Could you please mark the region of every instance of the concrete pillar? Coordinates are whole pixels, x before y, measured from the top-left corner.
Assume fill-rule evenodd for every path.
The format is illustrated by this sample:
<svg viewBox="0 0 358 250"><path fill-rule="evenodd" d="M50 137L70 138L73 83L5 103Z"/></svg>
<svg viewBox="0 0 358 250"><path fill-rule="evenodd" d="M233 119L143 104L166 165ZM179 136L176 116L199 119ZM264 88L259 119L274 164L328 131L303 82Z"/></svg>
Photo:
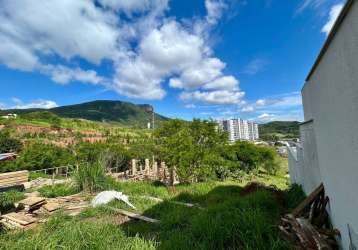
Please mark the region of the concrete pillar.
<svg viewBox="0 0 358 250"><path fill-rule="evenodd" d="M137 171L136 160L137 159L132 159L131 168L132 166L132 175L135 175Z"/></svg>
<svg viewBox="0 0 358 250"><path fill-rule="evenodd" d="M154 161L153 164L152 171L152 173L157 179L158 175L158 165L156 161Z"/></svg>
<svg viewBox="0 0 358 250"><path fill-rule="evenodd" d="M148 176L150 172L150 164L149 159L145 159L145 172Z"/></svg>

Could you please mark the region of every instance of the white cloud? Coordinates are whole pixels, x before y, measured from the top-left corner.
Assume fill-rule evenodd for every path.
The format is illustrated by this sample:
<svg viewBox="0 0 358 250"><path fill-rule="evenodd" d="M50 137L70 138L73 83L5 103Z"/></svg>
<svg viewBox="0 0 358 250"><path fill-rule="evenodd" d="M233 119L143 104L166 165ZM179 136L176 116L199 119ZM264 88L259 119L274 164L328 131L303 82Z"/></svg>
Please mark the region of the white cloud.
<svg viewBox="0 0 358 250"><path fill-rule="evenodd" d="M222 71L226 65L220 59L216 58L207 58L202 60L198 63L188 68L181 73L180 78L172 78L170 81L170 86L175 88L190 89L199 87L213 80L222 75Z"/></svg>
<svg viewBox="0 0 358 250"><path fill-rule="evenodd" d="M225 105L236 104L240 104L245 93L244 92L236 91L236 92L224 90L214 90L216 91L205 92L205 91L183 92L180 96L180 98L184 101L193 101L202 103L215 104Z"/></svg>
<svg viewBox="0 0 358 250"><path fill-rule="evenodd" d="M0 62L11 68L27 71L37 71L49 76L55 83L66 84L76 81L104 86L128 97L146 99L162 99L166 94L163 85L169 79L169 86L192 92L184 92L183 96L190 94L197 101L209 103L238 103L244 94L239 88L239 82L234 76L224 75L225 63L215 57L209 45L208 36L211 27L218 22L228 5L222 0L205 0L207 13L205 17L180 22L171 17L167 18L163 15L168 8L168 0L136 0L126 1L104 0L37 0L1 0L0 17ZM102 77L95 71L104 60L109 61L113 68L113 76ZM87 61L90 69L83 69L79 60Z"/></svg>
<svg viewBox="0 0 358 250"><path fill-rule="evenodd" d="M1 36L12 40L10 41L20 47L26 46L27 51L34 57L38 58L42 55L44 56L56 54L68 60L76 56L83 58L90 62L99 64L103 58L113 58L113 53L116 49L116 41L120 38L118 30L116 29L117 21L116 17L109 12L105 12L95 6L92 1L82 0L53 0L49 1L45 0L39 0L35 1L29 0L6 0L1 2L0 17L0 30Z"/></svg>
<svg viewBox="0 0 358 250"><path fill-rule="evenodd" d="M83 70L79 68L74 68L74 69L61 65L56 66L50 65L46 65L48 66L43 66L41 67L41 71L49 75L53 81L62 84L68 84L69 82L76 81L87 83L96 84L104 84L105 82L104 78L99 76L98 76L96 72L92 70Z"/></svg>
<svg viewBox="0 0 358 250"><path fill-rule="evenodd" d="M267 61L263 59L259 58L256 58L247 64L242 73L250 75L254 75L263 70L266 65L267 65Z"/></svg>
<svg viewBox="0 0 358 250"><path fill-rule="evenodd" d="M209 89L220 90L231 90L233 91L238 90L239 81L234 77L232 76L225 76L218 78L204 85L203 88L206 89L211 90Z"/></svg>
<svg viewBox="0 0 358 250"><path fill-rule="evenodd" d="M246 112L254 112L258 110L268 109L269 110L273 110L289 108L294 107L299 107L302 105L302 101L301 94L298 92L293 92L291 93L283 94L278 96L274 96L263 99L258 99L256 102L247 104L242 107L241 111Z"/></svg>
<svg viewBox="0 0 358 250"><path fill-rule="evenodd" d="M329 18L327 22L323 27L321 31L321 32L326 34L328 36L336 21L340 13L343 8L344 4L342 3L340 4L334 5L331 9L329 14Z"/></svg>
<svg viewBox="0 0 358 250"><path fill-rule="evenodd" d="M11 109L22 109L39 108L48 109L53 108L58 106L56 102L50 100L46 100L38 99L40 100L35 100L29 103L25 103L19 99L15 97L11 99L14 103L14 105L6 108Z"/></svg>
<svg viewBox="0 0 358 250"><path fill-rule="evenodd" d="M207 14L206 18L208 23L211 24L216 24L218 20L219 19L220 19L223 14L223 11L227 8L227 4L222 0L205 0L205 5L207 12Z"/></svg>
<svg viewBox="0 0 358 250"><path fill-rule="evenodd" d="M322 6L328 0L303 0L301 5L297 8L296 13L297 14L301 13L302 12L308 8L312 8L316 9Z"/></svg>

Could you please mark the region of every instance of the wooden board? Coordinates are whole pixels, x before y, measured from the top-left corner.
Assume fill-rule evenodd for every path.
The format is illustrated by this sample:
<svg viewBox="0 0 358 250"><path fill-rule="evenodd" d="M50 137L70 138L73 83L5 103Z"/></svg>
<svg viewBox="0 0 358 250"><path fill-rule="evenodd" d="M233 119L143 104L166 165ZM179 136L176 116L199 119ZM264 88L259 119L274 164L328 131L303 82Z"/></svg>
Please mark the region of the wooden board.
<svg viewBox="0 0 358 250"><path fill-rule="evenodd" d="M141 220L152 223L159 223L160 221L156 219L154 219L138 214L121 209L110 207L108 207L109 209L113 211L129 217L132 218Z"/></svg>
<svg viewBox="0 0 358 250"><path fill-rule="evenodd" d="M27 170L23 170L25 171L20 171L4 173L0 174L0 180L2 180L15 177L27 177L28 179L29 173Z"/></svg>
<svg viewBox="0 0 358 250"><path fill-rule="evenodd" d="M61 208L61 205L58 203L53 202L49 202L47 203L42 207L49 212L51 212L57 210Z"/></svg>
<svg viewBox="0 0 358 250"><path fill-rule="evenodd" d="M324 192L324 187L322 182L312 193L308 196L293 210L291 214L295 217L297 217L306 207L312 203L321 192Z"/></svg>
<svg viewBox="0 0 358 250"><path fill-rule="evenodd" d="M7 221L7 222L11 221L19 224L23 226L24 226L28 225L37 221L38 220L30 216L28 216L24 214L18 213L13 213L15 212L7 214L6 214L1 217Z"/></svg>
<svg viewBox="0 0 358 250"><path fill-rule="evenodd" d="M29 197L25 199L20 201L19 202L20 205L29 206L31 207L37 205L38 203L42 203L45 202L45 198L41 197Z"/></svg>

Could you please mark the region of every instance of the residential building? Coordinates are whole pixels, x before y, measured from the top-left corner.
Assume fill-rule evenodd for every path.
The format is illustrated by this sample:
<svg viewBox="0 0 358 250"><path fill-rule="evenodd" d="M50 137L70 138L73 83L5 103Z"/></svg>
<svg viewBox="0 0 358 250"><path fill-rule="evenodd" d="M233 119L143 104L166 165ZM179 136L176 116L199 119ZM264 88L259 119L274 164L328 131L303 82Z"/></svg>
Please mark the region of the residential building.
<svg viewBox="0 0 358 250"><path fill-rule="evenodd" d="M332 226L340 231L340 235L337 239L342 249L358 249L358 198L357 194L358 188L358 135L357 131L358 125L358 6L357 0L347 0L345 5L307 78L302 90L302 94L305 122L300 125L300 142L296 143L296 147L288 146L289 158L289 167L291 182L300 184L307 194L311 192L323 182L326 195L330 198L327 208Z"/></svg>
<svg viewBox="0 0 358 250"><path fill-rule="evenodd" d="M240 140L247 140L254 141L259 139L258 124L245 120L238 118L234 119L231 119L218 121L219 127L221 129L227 132L228 132L229 141L234 142Z"/></svg>

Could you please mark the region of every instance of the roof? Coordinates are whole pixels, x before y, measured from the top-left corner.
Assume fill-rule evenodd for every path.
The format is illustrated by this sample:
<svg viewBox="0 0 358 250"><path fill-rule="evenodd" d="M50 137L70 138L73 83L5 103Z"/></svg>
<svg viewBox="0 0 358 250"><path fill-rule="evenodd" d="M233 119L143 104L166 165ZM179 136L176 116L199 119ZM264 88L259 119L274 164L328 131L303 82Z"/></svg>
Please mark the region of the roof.
<svg viewBox="0 0 358 250"><path fill-rule="evenodd" d="M328 37L326 41L321 49L319 54L316 60L307 77L306 78L306 82L309 81L309 80L315 71L323 57L325 53L328 49L336 34L348 13L351 8L353 4L357 0L347 0L347 1L336 21L330 32Z"/></svg>

